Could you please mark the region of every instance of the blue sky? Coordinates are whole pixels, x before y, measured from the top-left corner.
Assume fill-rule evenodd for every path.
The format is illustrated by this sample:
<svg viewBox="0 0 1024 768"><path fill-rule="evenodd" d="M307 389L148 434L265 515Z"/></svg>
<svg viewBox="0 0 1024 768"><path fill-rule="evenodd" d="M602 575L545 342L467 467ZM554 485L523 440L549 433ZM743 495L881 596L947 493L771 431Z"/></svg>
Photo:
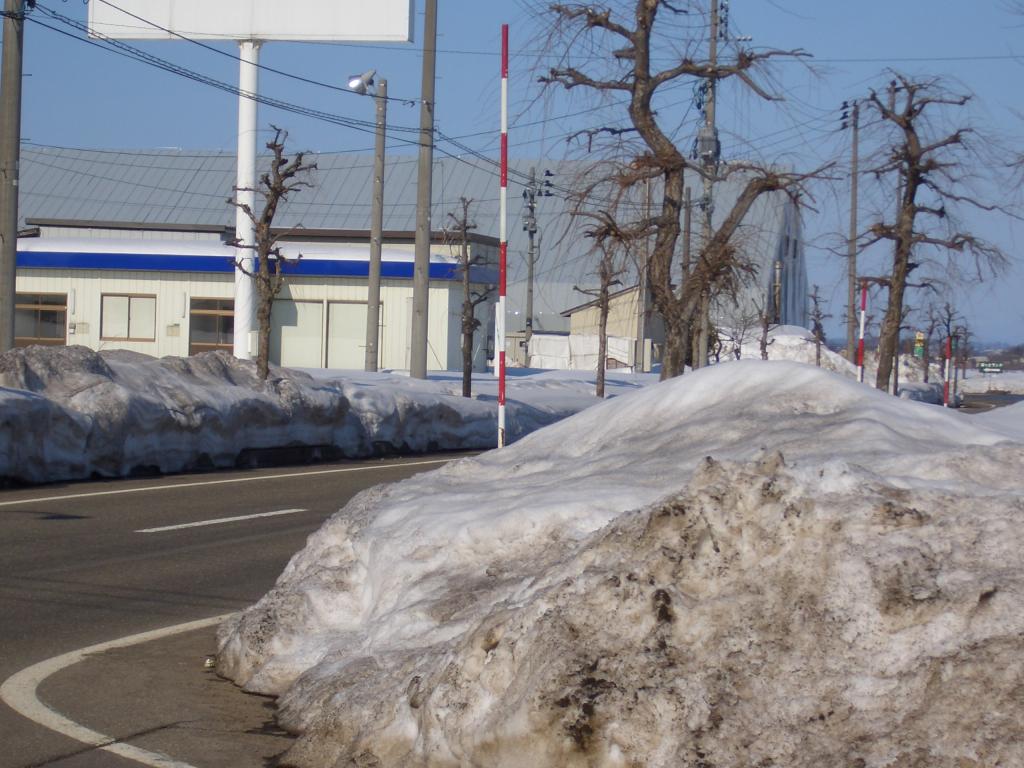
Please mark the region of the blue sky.
<svg viewBox="0 0 1024 768"><path fill-rule="evenodd" d="M1013 55L1024 51L1024 22L1002 0L909 0L842 3L813 0L731 0L732 33L753 36L753 47L804 49L813 55L809 65L783 62L772 69L768 79L786 101L766 106L731 84L723 88L719 104L724 157L756 157L806 168L833 157L843 163L848 161L848 134L838 131L840 103L888 82L887 66L911 74L949 77L953 88L977 94L970 113L974 123L1005 138L1009 147L1024 150L1019 83L1024 63ZM236 135L236 99L233 95L119 56L42 26L77 34L46 9L82 22L87 10L82 0L42 0L26 27L23 138L31 143L66 147L233 149ZM497 156L499 36L503 21L511 25L511 153L515 156L559 159L567 154L566 134L601 123L587 101L555 91L541 92L535 81L538 70L553 61L541 41L544 25L523 0L439 0L437 126L445 137L439 148L457 155L470 150ZM389 82L390 152L413 152L402 129L418 125L420 44L347 45L268 43L262 49L261 64L317 83L313 84L266 72L261 76L261 94L347 118L373 120L370 100L344 91L346 77L374 66ZM816 191L817 213L806 214L811 281L820 285L837 319L843 314L845 262L831 252L841 247L849 202L844 182ZM985 287L958 290L955 301L982 338L1024 341L1024 268L1019 267ZM370 133L262 106L260 124L278 123L290 131L292 147L320 151L360 151L373 147ZM183 41L137 44L146 51L229 85L238 82L233 43L213 44L220 54ZM1023 230L1005 217L971 220L974 230L1014 253ZM688 87L679 89L659 106L667 117L678 120L682 139L695 117ZM865 190L863 216L884 204L877 191ZM880 270L884 252L865 254L865 269Z"/></svg>

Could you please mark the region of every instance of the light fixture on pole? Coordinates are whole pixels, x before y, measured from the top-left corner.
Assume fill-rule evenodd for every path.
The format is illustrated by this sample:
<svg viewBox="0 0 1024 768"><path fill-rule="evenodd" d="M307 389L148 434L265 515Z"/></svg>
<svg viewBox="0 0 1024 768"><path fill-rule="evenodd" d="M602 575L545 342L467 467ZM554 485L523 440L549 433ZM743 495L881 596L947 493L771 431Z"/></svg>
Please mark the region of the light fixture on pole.
<svg viewBox="0 0 1024 768"><path fill-rule="evenodd" d="M376 132L372 207L371 211L370 254L368 271L366 335L364 371L377 371L379 360L380 294L382 251L383 209L383 185L385 165L386 110L387 104L387 80L381 79L376 85L373 95L376 103ZM348 86L352 91L365 95L374 84L376 71L372 69L349 78Z"/></svg>
<svg viewBox="0 0 1024 768"><path fill-rule="evenodd" d="M351 75L348 81L348 88L353 91L361 95L367 94L370 87L374 86L374 80L376 73L375 69L371 69L359 75Z"/></svg>

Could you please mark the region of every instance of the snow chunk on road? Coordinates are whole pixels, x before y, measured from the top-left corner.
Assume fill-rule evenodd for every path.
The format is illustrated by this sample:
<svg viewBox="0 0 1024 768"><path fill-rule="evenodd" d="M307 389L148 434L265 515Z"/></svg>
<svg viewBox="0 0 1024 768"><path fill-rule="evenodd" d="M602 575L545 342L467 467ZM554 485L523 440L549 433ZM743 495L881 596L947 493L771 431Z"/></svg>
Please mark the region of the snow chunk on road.
<svg viewBox="0 0 1024 768"><path fill-rule="evenodd" d="M1018 694L1024 669L1024 536L1020 527L1024 445L961 414L885 396L835 375L792 363L740 362L708 369L599 405L512 446L358 496L314 534L265 598L222 626L218 670L251 690L279 695L281 724L302 735L287 759L298 766L401 765L574 766L782 765L793 768L859 764L871 768L917 759L933 767L1024 763L1024 721Z"/></svg>

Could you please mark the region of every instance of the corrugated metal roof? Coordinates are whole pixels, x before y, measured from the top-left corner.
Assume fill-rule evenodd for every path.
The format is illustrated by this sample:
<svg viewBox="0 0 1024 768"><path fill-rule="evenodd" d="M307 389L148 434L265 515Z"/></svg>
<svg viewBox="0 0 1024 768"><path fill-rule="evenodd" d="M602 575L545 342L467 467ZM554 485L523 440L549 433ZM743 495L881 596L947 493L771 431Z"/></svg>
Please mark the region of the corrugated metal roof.
<svg viewBox="0 0 1024 768"><path fill-rule="evenodd" d="M232 224L235 215L233 207L227 203L235 185L235 157L232 153L165 150L123 152L27 146L22 148L20 216L23 223L26 218L93 220L175 224ZM299 191L282 207L275 222L287 227L302 226L318 229L368 229L371 204L373 157L368 155L335 153L308 156L318 167L312 174L313 187ZM479 233L497 237L498 168L488 163L441 157L434 160L432 228L444 227L448 212L456 209L461 195L473 198ZM417 157L395 156L388 158L385 176L385 230L414 230L416 215ZM260 169L266 166L267 158L261 158Z"/></svg>
<svg viewBox="0 0 1024 768"><path fill-rule="evenodd" d="M234 192L236 162L233 152L184 150L116 151L44 147L26 144L22 147L19 222L23 227L26 219L52 219L223 227L233 230L236 209L227 202ZM317 165L310 188L296 192L279 211L275 226L368 231L371 206L373 157L365 154L332 153L307 155ZM535 297L536 329L558 330L564 325L559 313L581 300L572 285L595 285L589 241L569 231L568 203L559 196L537 198L537 216L539 231ZM436 231L449 224L448 214L460 211L460 196L474 200L470 213L478 234L496 238L499 234L499 178L497 165L478 158L458 158L434 155L431 228ZM567 188L581 164L566 161L556 163L520 160L511 162L508 197L509 307L515 315L524 304L528 239L522 228L526 206L520 194L530 166L554 171L556 184ZM385 178L384 231L415 231L416 225L417 156L395 155L388 157ZM748 241L760 241L755 250L773 254L782 235L784 195L758 201L744 225ZM258 167L266 167L268 158L263 157Z"/></svg>

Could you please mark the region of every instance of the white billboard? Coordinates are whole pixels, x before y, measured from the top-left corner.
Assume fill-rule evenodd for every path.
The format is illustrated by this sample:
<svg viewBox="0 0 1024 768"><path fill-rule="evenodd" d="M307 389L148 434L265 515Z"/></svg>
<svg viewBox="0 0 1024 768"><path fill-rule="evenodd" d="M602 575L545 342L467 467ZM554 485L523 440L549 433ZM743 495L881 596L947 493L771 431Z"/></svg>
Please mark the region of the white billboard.
<svg viewBox="0 0 1024 768"><path fill-rule="evenodd" d="M178 36L205 39L338 42L410 42L413 38L414 0L88 0L88 21L91 32L118 39L174 39Z"/></svg>

